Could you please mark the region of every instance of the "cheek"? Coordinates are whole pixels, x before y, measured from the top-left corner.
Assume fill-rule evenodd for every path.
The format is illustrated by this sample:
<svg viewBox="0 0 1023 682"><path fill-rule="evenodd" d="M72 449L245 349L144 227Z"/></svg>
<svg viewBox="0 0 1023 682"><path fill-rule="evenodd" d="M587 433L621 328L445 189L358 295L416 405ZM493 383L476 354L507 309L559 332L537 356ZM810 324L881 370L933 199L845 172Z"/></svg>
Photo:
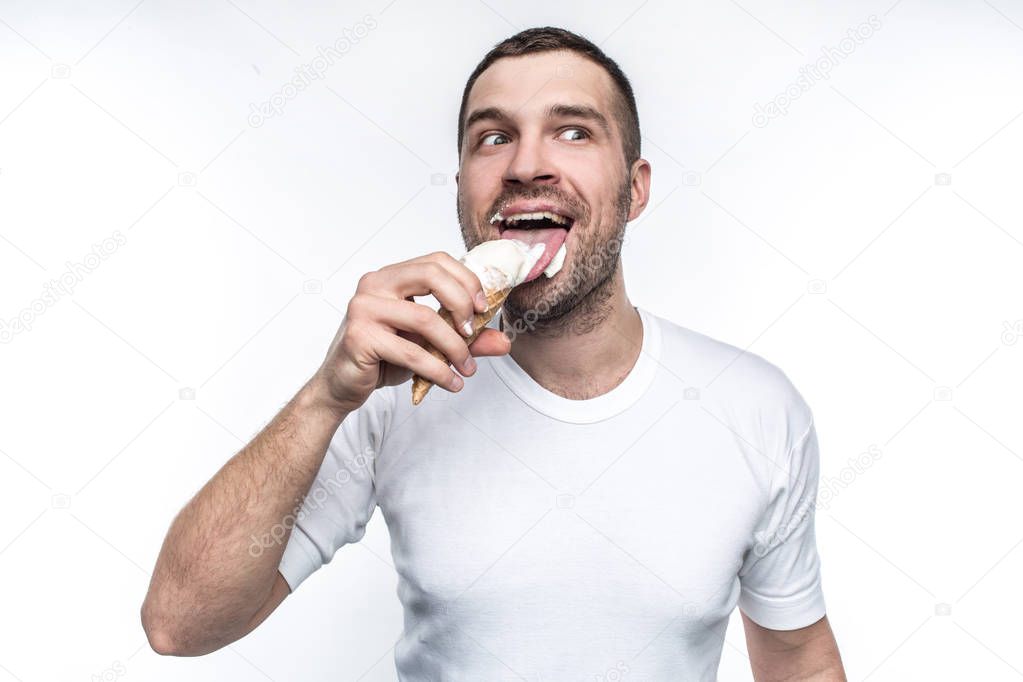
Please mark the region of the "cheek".
<svg viewBox="0 0 1023 682"><path fill-rule="evenodd" d="M570 258L576 248L581 238L581 231L573 228L569 231L565 241L566 251L567 249L566 258Z"/></svg>

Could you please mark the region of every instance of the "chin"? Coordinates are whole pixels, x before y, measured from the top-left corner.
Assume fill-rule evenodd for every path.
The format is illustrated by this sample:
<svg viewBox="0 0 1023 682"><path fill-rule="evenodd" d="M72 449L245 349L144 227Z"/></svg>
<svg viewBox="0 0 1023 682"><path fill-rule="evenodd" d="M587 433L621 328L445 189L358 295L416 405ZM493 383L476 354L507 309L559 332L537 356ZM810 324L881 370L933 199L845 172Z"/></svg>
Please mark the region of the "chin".
<svg viewBox="0 0 1023 682"><path fill-rule="evenodd" d="M572 297L572 292L563 289L563 282L567 281L562 277L564 269L551 278L542 274L534 280L520 285L512 290L505 304L509 309L523 316L532 311L531 319L542 320L552 317L551 313L558 309L564 302Z"/></svg>

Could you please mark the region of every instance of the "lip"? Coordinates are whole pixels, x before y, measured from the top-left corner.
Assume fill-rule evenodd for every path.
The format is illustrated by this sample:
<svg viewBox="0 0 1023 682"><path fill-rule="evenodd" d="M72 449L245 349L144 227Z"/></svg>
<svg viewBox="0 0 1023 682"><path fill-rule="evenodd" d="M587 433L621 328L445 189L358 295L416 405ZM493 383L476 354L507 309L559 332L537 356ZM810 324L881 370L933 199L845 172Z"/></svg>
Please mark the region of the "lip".
<svg viewBox="0 0 1023 682"><path fill-rule="evenodd" d="M549 201L527 200L519 200L506 205L491 217L490 223L498 226L499 231L503 233L504 229L504 220L494 220L498 215L502 216L524 213L549 212L554 213L569 218L572 224L567 227L569 231L577 219L574 213L563 207Z"/></svg>

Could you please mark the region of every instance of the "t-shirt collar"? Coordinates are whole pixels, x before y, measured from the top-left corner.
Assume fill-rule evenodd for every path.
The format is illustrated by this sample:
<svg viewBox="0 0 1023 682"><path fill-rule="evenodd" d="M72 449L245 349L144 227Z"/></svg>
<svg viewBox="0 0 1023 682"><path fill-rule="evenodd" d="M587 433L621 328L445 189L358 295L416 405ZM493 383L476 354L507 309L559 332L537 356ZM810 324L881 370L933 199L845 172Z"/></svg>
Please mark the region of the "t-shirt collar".
<svg viewBox="0 0 1023 682"><path fill-rule="evenodd" d="M656 317L637 306L642 321L643 337L641 349L636 362L624 380L608 392L590 399L574 400L563 397L544 388L519 366L510 354L490 358L490 364L497 375L512 393L532 408L545 415L561 421L578 424L595 423L612 417L624 411L639 400L652 382L660 359L661 345L661 331ZM501 311L487 325L500 330Z"/></svg>

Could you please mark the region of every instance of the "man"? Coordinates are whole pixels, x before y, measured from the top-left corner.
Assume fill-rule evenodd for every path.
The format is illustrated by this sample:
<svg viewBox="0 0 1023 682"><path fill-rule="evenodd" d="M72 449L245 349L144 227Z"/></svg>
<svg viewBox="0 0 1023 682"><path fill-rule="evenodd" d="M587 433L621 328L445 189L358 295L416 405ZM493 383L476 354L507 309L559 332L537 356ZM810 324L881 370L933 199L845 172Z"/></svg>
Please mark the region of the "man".
<svg viewBox="0 0 1023 682"><path fill-rule="evenodd" d="M825 614L813 522L818 469L817 438L810 409L783 372L766 360L662 319L629 304L619 254L627 222L639 216L648 202L651 167L640 155L640 134L632 88L617 66L590 42L565 30L546 28L523 31L491 50L468 80L459 117L458 217L466 247L500 237L512 225L564 231L567 256L557 276L536 278L514 289L499 315L471 346L431 308L413 299L430 293L461 323L484 308L478 276L448 254L434 253L363 275L322 367L263 431L219 471L173 521L141 613L149 641L158 653L199 656L246 635L344 544L360 540L377 505L387 521L405 616L405 632L395 648L395 665L402 680L715 680L729 614L741 606L752 670L758 680L845 680L839 654ZM413 371L438 385L420 406L412 407L408 381ZM421 348L426 340L442 352L456 371Z"/></svg>

